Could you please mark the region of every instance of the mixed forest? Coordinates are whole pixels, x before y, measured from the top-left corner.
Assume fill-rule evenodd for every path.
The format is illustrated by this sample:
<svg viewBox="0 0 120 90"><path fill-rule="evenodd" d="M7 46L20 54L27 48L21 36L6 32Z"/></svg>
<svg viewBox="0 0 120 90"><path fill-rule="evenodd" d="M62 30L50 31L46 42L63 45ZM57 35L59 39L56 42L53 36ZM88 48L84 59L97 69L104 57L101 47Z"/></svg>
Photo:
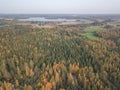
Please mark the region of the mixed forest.
<svg viewBox="0 0 120 90"><path fill-rule="evenodd" d="M8 26L0 27L0 90L119 90L120 88L120 26L103 26L91 24L71 25L64 25L56 26L52 28L36 28L29 25L16 25L12 23Z"/></svg>

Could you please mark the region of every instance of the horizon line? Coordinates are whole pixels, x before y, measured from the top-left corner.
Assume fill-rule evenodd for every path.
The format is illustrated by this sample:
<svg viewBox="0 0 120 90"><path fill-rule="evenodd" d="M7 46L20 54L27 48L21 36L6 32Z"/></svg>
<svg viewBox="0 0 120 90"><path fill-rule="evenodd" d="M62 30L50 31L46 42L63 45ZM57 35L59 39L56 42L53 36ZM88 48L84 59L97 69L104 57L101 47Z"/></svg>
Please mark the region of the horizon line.
<svg viewBox="0 0 120 90"><path fill-rule="evenodd" d="M9 14L13 15L11 14L16 15L14 14L18 15L23 14L24 15L31 14L35 15L36 14L41 15L39 14L43 15L48 14L53 15L57 14L61 15L59 14L67 15L71 15L69 14L76 15L120 15L120 13L0 13L1 16L2 14L5 15Z"/></svg>

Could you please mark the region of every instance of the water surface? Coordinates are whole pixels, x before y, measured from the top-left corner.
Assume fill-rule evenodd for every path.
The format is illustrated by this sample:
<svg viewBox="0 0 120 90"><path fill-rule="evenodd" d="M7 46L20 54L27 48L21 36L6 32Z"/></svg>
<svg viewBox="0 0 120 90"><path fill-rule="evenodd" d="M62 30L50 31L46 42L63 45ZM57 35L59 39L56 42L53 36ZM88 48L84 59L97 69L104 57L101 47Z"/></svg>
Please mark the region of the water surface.
<svg viewBox="0 0 120 90"><path fill-rule="evenodd" d="M48 19L44 17L29 17L31 18L21 19L18 20L22 21L33 21L46 22L66 22L70 21L71 22L75 22L77 20L75 19L68 19L62 18L52 19Z"/></svg>

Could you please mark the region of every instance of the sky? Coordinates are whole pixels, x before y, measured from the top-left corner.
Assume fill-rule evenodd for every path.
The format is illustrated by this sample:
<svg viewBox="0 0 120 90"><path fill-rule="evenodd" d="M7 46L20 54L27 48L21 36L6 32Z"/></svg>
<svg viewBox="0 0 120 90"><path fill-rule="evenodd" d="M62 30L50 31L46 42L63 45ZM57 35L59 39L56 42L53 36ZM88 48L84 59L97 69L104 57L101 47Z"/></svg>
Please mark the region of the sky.
<svg viewBox="0 0 120 90"><path fill-rule="evenodd" d="M120 14L120 0L0 0L0 13L5 14Z"/></svg>

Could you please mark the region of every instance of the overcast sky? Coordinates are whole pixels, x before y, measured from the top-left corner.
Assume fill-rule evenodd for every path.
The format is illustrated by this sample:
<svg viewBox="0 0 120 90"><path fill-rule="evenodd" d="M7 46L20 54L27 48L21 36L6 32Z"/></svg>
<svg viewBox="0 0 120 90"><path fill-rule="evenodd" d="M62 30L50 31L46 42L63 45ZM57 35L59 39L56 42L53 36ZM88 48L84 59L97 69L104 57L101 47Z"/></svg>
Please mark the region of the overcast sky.
<svg viewBox="0 0 120 90"><path fill-rule="evenodd" d="M30 14L30 13L33 14L61 14L59 13L64 14L120 14L120 0L0 0L0 13L6 13L4 14L9 13L7 14L11 13L15 13Z"/></svg>

